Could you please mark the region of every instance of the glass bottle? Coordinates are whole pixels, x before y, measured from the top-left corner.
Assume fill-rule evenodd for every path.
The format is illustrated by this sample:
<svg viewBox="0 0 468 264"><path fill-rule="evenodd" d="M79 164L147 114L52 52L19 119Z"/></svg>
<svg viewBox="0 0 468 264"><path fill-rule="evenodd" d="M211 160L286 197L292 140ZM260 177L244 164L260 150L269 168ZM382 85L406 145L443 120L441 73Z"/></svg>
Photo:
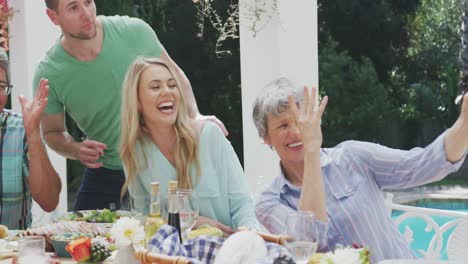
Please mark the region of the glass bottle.
<svg viewBox="0 0 468 264"><path fill-rule="evenodd" d="M181 230L180 221L180 217L178 207L177 189L178 183L177 181L169 181L168 188L168 224L176 228L178 232L180 241L180 243L182 243Z"/></svg>
<svg viewBox="0 0 468 264"><path fill-rule="evenodd" d="M158 230L164 225L164 221L161 216L160 197L160 186L159 182L152 182L150 188L149 214L149 215L145 223L145 245L148 245L151 239Z"/></svg>

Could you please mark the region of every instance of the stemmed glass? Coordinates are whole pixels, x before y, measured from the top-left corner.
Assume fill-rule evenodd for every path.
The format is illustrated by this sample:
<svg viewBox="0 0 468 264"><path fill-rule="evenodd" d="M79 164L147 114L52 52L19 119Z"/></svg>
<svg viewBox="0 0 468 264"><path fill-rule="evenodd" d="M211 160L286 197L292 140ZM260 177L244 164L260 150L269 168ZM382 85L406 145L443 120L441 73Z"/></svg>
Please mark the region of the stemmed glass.
<svg viewBox="0 0 468 264"><path fill-rule="evenodd" d="M124 201L121 209L125 210L129 210L129 214L131 217L136 219L140 221L140 224L144 225L145 222L147 217L147 213L144 212L147 211L146 207L149 203L149 197L145 196L134 197L129 195L128 195Z"/></svg>
<svg viewBox="0 0 468 264"><path fill-rule="evenodd" d="M184 240L187 238L189 232L191 231L195 224L199 214L199 210L198 197L191 189L180 189L177 191L178 205L182 236Z"/></svg>
<svg viewBox="0 0 468 264"><path fill-rule="evenodd" d="M318 242L319 232L315 216L313 212L301 212L299 211L288 214L286 221L286 228L285 232L288 237L288 242L287 240L286 246L293 256L295 262L299 264L308 262L316 251L318 246Z"/></svg>

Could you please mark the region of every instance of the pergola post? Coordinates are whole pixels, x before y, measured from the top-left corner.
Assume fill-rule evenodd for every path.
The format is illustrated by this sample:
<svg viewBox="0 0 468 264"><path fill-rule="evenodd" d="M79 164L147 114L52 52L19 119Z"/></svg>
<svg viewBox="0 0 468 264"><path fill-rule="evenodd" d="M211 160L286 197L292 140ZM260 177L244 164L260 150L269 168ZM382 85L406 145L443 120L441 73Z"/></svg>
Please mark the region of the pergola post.
<svg viewBox="0 0 468 264"><path fill-rule="evenodd" d="M318 86L318 52L317 29L317 0L277 0L277 13L273 6L274 0L240 0L240 37L241 59L242 102L243 116L244 158L244 167L252 192L258 195L278 174L278 157L259 137L252 118L252 105L255 98L266 84L279 77L286 77L298 83L313 86ZM250 27L254 24L252 13L256 6L262 6L264 10L259 17L258 25L265 24L264 28L259 31L255 37Z"/></svg>
<svg viewBox="0 0 468 264"><path fill-rule="evenodd" d="M18 95L23 94L30 100L33 96L33 91L32 87L34 71L36 66L40 59L60 34L60 30L51 23L48 18L45 11L45 4L43 0L9 0L8 5L12 8L17 11L14 16L9 25L10 49L11 77L14 88L11 95L12 105L12 109L16 112L21 113L21 107L18 100ZM62 183L59 205L55 211L49 214L43 212L37 204L33 204L33 225L47 223L51 217L55 217L67 212L67 188L66 159L49 149L47 150L51 161L54 167L60 176Z"/></svg>

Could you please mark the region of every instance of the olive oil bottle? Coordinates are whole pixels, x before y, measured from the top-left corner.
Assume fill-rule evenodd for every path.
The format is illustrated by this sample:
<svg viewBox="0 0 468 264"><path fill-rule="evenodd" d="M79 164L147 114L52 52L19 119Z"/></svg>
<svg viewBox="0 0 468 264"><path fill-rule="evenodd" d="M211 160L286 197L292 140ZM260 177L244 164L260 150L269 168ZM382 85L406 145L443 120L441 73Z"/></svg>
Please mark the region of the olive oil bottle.
<svg viewBox="0 0 468 264"><path fill-rule="evenodd" d="M147 246L151 239L154 235L165 223L161 216L160 190L160 186L159 182L152 182L151 185L150 190L149 213L149 215L145 223L145 246Z"/></svg>

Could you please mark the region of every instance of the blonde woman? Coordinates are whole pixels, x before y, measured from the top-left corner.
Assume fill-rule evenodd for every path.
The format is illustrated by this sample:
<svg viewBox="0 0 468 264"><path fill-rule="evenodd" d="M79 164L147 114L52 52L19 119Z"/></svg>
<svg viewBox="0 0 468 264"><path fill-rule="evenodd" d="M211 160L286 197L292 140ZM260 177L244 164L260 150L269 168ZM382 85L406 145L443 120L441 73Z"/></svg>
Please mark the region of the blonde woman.
<svg viewBox="0 0 468 264"><path fill-rule="evenodd" d="M198 225L207 222L220 228L228 234L240 226L258 228L253 201L249 192L245 176L234 150L221 131L214 123L189 118L188 111L183 94L181 93L177 76L166 62L157 58L139 58L130 67L124 81L122 103L122 139L120 154L127 177L123 191L128 189L135 203L143 208L143 214L148 212L147 200L151 181L159 181L161 185L161 200L166 199L167 181L178 180L180 189L192 188L199 198L200 216Z"/></svg>

